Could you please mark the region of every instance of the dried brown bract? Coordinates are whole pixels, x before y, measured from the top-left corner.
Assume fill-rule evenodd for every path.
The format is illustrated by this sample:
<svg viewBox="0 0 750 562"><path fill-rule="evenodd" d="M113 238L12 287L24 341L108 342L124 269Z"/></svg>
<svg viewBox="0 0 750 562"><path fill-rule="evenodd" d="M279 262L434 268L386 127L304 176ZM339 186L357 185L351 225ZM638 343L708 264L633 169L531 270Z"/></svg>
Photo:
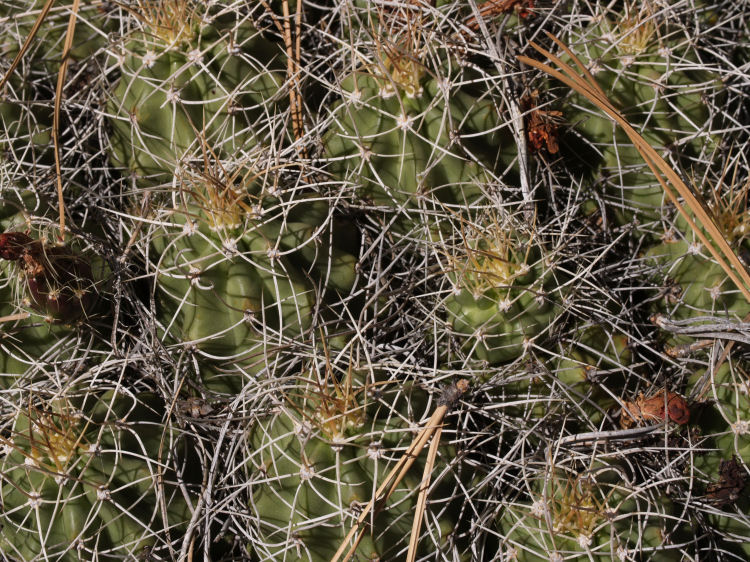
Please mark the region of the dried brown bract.
<svg viewBox="0 0 750 562"><path fill-rule="evenodd" d="M522 97L521 102L521 107L525 114L525 124L529 146L532 152L538 153L544 149L550 154L555 154L559 152L558 137L558 122L562 115L561 111L550 111L537 109L538 91L534 90L529 96Z"/></svg>
<svg viewBox="0 0 750 562"><path fill-rule="evenodd" d="M719 481L706 486L706 498L719 507L735 502L739 497L747 482L747 476L741 464L735 455L730 459L721 461L719 469Z"/></svg>

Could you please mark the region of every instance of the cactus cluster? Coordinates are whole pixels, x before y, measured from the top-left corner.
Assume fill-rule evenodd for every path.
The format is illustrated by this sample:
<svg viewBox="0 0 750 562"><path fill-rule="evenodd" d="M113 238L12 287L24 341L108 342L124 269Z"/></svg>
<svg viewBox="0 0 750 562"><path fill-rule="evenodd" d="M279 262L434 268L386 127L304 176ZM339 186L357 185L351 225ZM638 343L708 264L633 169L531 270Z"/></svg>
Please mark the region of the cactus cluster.
<svg viewBox="0 0 750 562"><path fill-rule="evenodd" d="M332 560L343 551L352 560L745 560L750 554L746 486L750 464L748 293L705 243L718 231L742 264L748 263L748 122L747 6L729 1L540 3L529 0L323 0L138 0L88 3L56 2L0 2L0 67L7 76L0 113L0 551L8 560ZM705 204L667 197L635 138L600 111L603 95ZM532 66L533 60L563 67L577 60L577 90ZM29 48L9 72L29 35Z"/></svg>

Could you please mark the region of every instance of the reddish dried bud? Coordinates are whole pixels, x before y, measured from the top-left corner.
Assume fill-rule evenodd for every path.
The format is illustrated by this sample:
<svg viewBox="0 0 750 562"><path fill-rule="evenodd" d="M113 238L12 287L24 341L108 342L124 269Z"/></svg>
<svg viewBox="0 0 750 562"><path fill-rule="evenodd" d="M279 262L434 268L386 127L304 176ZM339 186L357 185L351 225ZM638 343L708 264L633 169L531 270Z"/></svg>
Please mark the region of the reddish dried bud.
<svg viewBox="0 0 750 562"><path fill-rule="evenodd" d="M8 260L20 260L24 254L32 250L38 243L27 235L21 232L7 232L0 234L0 258Z"/></svg>
<svg viewBox="0 0 750 562"><path fill-rule="evenodd" d="M671 421L680 424L688 423L690 415L686 400L681 396L673 392L662 390L650 397L646 397L641 393L634 402L624 402L624 407L622 411L620 420L622 427L628 428L637 423L642 424L663 421L668 417Z"/></svg>
<svg viewBox="0 0 750 562"><path fill-rule="evenodd" d="M89 311L95 304L97 293L90 265L67 246L46 248L42 242L20 232L0 233L0 257L19 262L27 284L29 298L35 308L57 320L72 322Z"/></svg>
<svg viewBox="0 0 750 562"><path fill-rule="evenodd" d="M679 424L685 424L689 422L690 414L686 400L681 396L672 392L667 392L667 410L670 420Z"/></svg>

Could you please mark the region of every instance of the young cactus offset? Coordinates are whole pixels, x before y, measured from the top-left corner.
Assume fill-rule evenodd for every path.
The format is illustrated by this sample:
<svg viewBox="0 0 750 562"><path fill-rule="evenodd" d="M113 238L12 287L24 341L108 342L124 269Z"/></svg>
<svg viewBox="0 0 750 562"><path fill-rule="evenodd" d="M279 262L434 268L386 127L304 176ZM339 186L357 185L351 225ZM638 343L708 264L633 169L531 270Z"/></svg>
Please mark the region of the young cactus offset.
<svg viewBox="0 0 750 562"><path fill-rule="evenodd" d="M548 330L561 311L564 287L564 276L557 268L554 254L548 251L534 233L525 234L510 216L505 220L493 215L482 216L476 223L462 222L461 239L454 250L447 255L448 273L453 289L443 303L453 329L466 353L494 365L516 359L522 356L533 339Z"/></svg>
<svg viewBox="0 0 750 562"><path fill-rule="evenodd" d="M345 373L312 373L289 390L286 402L256 422L248 438L251 478L251 510L259 521L263 557L270 559L301 559L319 562L329 561L356 520L357 510L370 500L390 469L411 443L418 420L426 404L425 396L414 386L376 381L366 372L350 369ZM366 531L355 555L356 560L403 559L417 500L417 494L425 463L418 459L388 500L387 507L377 512L372 529ZM422 539L431 552L441 551L455 527L450 484L431 487L426 519L429 538ZM449 447L440 447L434 471L442 471L455 454Z"/></svg>
<svg viewBox="0 0 750 562"><path fill-rule="evenodd" d="M171 183L174 172L182 162L200 157L205 145L221 158L229 156L240 158L253 152L259 142L273 135L268 129L278 110L274 103L286 99L280 90L284 79L280 48L263 37L248 18L226 12L215 14L201 3L188 0L160 0L153 3L142 3L134 9L141 26L125 37L120 56L116 62L121 74L108 102L108 111L112 127L111 156L114 164L125 168L146 182Z"/></svg>
<svg viewBox="0 0 750 562"><path fill-rule="evenodd" d="M5 554L22 560L45 559L71 562L84 559L111 560L134 559L149 554L166 558L179 550L179 541L190 517L189 502L184 493L191 493L190 486L181 485L172 464L185 461L185 445L161 422L165 405L152 394L125 395L114 391L91 391L85 394L54 399L42 405L33 399L17 412L10 436L4 438L5 452L1 462L3 481L0 491L3 508L0 547Z"/></svg>

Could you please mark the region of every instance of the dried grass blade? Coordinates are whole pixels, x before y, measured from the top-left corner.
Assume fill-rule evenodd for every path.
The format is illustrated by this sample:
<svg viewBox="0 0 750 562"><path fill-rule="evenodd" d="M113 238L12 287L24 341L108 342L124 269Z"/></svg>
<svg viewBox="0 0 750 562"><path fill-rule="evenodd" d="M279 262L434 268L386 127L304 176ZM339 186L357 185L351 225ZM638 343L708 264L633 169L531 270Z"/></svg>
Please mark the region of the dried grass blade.
<svg viewBox="0 0 750 562"><path fill-rule="evenodd" d="M597 91L603 100L609 103L607 96L594 77L578 57L559 39L549 32L546 32L547 37L551 39L559 47L571 58L576 66L580 69L584 76L587 83ZM550 53L549 55L550 59L555 61L558 65L565 66L568 70L569 74L575 76L574 70L559 59Z"/></svg>
<svg viewBox="0 0 750 562"><path fill-rule="evenodd" d="M53 119L53 135L56 177L58 198L58 209L60 225L60 238L64 238L65 228L65 219L66 211L63 198L62 171L61 172L60 154L59 133L60 113L63 89L69 61L69 54L73 43L75 27L80 3L80 0L74 0L71 10L63 48L62 60L58 74L58 79L55 92L55 99Z"/></svg>
<svg viewBox="0 0 750 562"><path fill-rule="evenodd" d="M9 69L0 81L0 91L3 88L10 76L15 70L25 54L47 15L53 6L55 0L47 0L24 42L19 52L13 60Z"/></svg>
<svg viewBox="0 0 750 562"><path fill-rule="evenodd" d="M419 496L415 510L413 523L407 557L407 562L414 562L416 558L418 541L425 512L427 495L430 483L433 468L442 432L442 427L438 427L433 435L427 457L419 492Z"/></svg>

